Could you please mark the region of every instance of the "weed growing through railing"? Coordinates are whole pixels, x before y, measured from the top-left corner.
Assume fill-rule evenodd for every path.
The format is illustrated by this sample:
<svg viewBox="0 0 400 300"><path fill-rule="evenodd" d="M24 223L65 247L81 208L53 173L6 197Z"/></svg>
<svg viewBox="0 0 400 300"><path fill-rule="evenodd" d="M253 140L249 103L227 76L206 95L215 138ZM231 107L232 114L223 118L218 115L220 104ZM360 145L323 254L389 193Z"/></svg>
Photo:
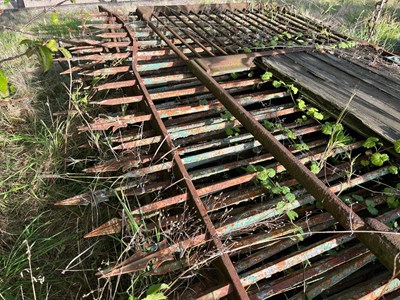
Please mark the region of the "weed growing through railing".
<svg viewBox="0 0 400 300"><path fill-rule="evenodd" d="M365 153L369 158L361 161L362 166L368 166L371 164L378 167L382 166L386 162L390 162L390 156L386 153L382 153L384 144L376 137L369 137L363 142L363 147L367 149ZM400 153L400 139L394 142L393 148L396 153ZM389 168L389 170L392 174L397 175L398 173L398 166L392 164Z"/></svg>
<svg viewBox="0 0 400 300"><path fill-rule="evenodd" d="M295 194L291 192L290 186L283 186L278 183L272 179L277 175L275 169L271 168L267 168L260 166L248 165L245 169L247 173L257 173L256 177L262 186L268 190L275 195L281 195L283 200L278 202L276 206L276 210L280 213L286 212L286 215L292 223L297 217L298 219L298 214L293 210L287 208L288 204L293 203L296 199Z"/></svg>
<svg viewBox="0 0 400 300"><path fill-rule="evenodd" d="M285 135L290 139L292 140L296 140L297 138L297 137L293 131L286 127L280 122L276 122L274 123L268 120L264 120L263 123L264 127L270 131L272 132L279 131L283 133Z"/></svg>

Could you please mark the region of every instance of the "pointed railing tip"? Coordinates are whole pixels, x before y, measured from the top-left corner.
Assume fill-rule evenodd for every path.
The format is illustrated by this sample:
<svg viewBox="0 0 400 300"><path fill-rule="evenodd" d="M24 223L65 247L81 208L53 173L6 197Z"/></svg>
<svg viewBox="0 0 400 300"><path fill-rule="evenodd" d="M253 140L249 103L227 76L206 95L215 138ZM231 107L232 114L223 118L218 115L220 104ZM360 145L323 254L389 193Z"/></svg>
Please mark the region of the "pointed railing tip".
<svg viewBox="0 0 400 300"><path fill-rule="evenodd" d="M108 201L109 199L110 193L108 189L100 189L102 190L98 190L88 193L80 194L54 203L53 205L58 206L63 206L74 205L85 206L91 204L96 205L102 202Z"/></svg>
<svg viewBox="0 0 400 300"><path fill-rule="evenodd" d="M86 194L81 194L83 195L78 195L70 198L55 202L53 205L58 206L64 206L77 205L82 206L82 205L86 206L87 205L91 202L91 198L90 195Z"/></svg>
<svg viewBox="0 0 400 300"><path fill-rule="evenodd" d="M90 232L84 235L84 238L89 238L106 235L118 233L122 231L122 220L118 218L114 218L109 221L101 225Z"/></svg>

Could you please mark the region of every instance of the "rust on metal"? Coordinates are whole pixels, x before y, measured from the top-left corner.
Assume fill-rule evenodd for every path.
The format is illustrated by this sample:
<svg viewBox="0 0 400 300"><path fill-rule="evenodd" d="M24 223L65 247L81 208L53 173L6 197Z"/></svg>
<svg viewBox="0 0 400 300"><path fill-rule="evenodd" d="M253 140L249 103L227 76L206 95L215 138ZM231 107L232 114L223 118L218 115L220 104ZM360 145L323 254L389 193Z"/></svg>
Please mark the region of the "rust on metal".
<svg viewBox="0 0 400 300"><path fill-rule="evenodd" d="M170 299L266 299L271 297L299 299L321 297L374 299L382 295L394 296L400 285L390 274L396 264L400 246L397 235L391 227L400 216L400 209L387 205L388 189L398 197L390 163L379 167L360 163L370 158L363 146L365 138L345 127L346 145L332 146L333 137L322 132L327 123L337 122L324 110L324 120L315 118L295 104L303 95L279 85L252 61L256 58L274 56L298 56L305 52L316 55L313 51L316 43L329 47L348 40L348 38L285 8L240 3L236 4L141 7L125 19L103 7L86 22L87 37L73 42L67 47L73 55L67 66L65 57L55 57L64 67L62 74L72 74L77 88L85 91L89 120L76 128L84 135L96 131L96 136L110 150L105 159L88 162L82 171L97 176L104 183L101 189L95 188L55 203L60 206L73 205L118 207L109 221L95 225L84 237L89 238L112 234L130 234L133 227L146 237L146 251L135 247L133 255L100 272L99 276L107 278L140 271L147 276L164 276L174 282ZM262 180L264 169L275 175L270 180ZM122 197L130 202L129 210L119 205ZM80 146L96 151L92 140ZM376 278L364 278L368 272L376 272ZM359 286L365 280L370 288L364 290Z"/></svg>

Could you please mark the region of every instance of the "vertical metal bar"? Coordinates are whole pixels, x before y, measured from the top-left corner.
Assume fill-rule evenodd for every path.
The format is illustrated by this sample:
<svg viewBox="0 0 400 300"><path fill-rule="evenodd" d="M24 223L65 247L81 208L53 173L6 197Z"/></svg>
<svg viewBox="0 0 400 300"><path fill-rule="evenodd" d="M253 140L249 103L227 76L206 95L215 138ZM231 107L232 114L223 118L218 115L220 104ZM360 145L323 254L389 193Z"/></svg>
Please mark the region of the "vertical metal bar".
<svg viewBox="0 0 400 300"><path fill-rule="evenodd" d="M209 15L206 17L210 18L227 30L231 32L233 35L237 36L237 32L232 29L233 28L228 27L220 20L216 17L212 15ZM254 40L252 39L247 38L247 34L246 37L246 41L250 44L255 45L254 42ZM233 27L237 30L241 30L243 28L237 27L239 28ZM231 22L230 25L232 25Z"/></svg>
<svg viewBox="0 0 400 300"><path fill-rule="evenodd" d="M179 15L176 12L172 11L173 14L186 25L199 35L204 40L207 42L213 47L218 50L221 54L225 55L229 54L226 51L217 45L211 40L209 39L203 34L195 27L191 24L185 20ZM204 31L204 30L201 26L200 28ZM205 33L207 34L206 30Z"/></svg>
<svg viewBox="0 0 400 300"><path fill-rule="evenodd" d="M193 13L198 19L203 21L207 23L218 32L224 36L231 41L232 41L233 45L238 45L241 47L245 47L245 45L235 39L226 33L217 26L214 25L213 22L210 22L201 15L197 14L198 13ZM226 47L230 47L232 45L230 45ZM210 16L206 16L209 18L210 18Z"/></svg>
<svg viewBox="0 0 400 300"><path fill-rule="evenodd" d="M207 35L211 36L211 38L213 38L215 37L211 35L209 31L208 31L197 21L188 14L185 16L190 20L196 25L204 31ZM223 48L227 47L227 45L223 44L219 39L215 39ZM235 54L236 52L229 48L226 49L232 54ZM229 54L226 51L219 47L218 47L219 49L217 50L221 50L220 49L227 54Z"/></svg>
<svg viewBox="0 0 400 300"><path fill-rule="evenodd" d="M234 11L229 11L229 13L237 17L242 23L244 22L248 24L249 24L250 28L253 27L257 28L261 31L260 32L265 34L266 36L266 31L271 35L274 33L270 31L268 27L264 26L261 26L260 24L253 22L247 18L248 19L244 19L241 15ZM277 30L273 28L274 31L277 32L278 32Z"/></svg>
<svg viewBox="0 0 400 300"><path fill-rule="evenodd" d="M244 24L245 23L244 21L240 19L238 20L234 18L229 14L228 15L225 11L224 17L226 17L223 20L228 23L236 29L240 30L242 32L247 35L251 35L253 38L254 39L259 39L259 36L260 32L254 31L255 30L251 28L250 29L248 25ZM247 28L250 32L246 31L243 27L242 26ZM241 26L237 26L237 23L240 23ZM228 19L228 18L231 20L230 22ZM226 11L229 12L231 11Z"/></svg>
<svg viewBox="0 0 400 300"><path fill-rule="evenodd" d="M206 46L204 45L195 37L187 30L178 26L174 20L168 16L166 14L162 13L164 17L168 19L172 24L184 33L198 45L207 53L211 56L215 56L215 54L208 50Z"/></svg>
<svg viewBox="0 0 400 300"><path fill-rule="evenodd" d="M160 23L168 30L177 38L187 47L188 47L193 54L198 57L201 58L201 55L195 51L193 47L186 42L181 36L168 25L163 22L158 16L154 15L152 16L157 19L159 23Z"/></svg>

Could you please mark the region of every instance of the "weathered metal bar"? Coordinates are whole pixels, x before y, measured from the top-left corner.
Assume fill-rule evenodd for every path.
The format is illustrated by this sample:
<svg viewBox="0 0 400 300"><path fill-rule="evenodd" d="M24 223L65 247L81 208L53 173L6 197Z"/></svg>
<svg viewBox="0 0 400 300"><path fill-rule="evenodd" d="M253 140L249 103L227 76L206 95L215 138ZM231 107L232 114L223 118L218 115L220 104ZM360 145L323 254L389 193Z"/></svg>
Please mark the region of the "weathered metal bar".
<svg viewBox="0 0 400 300"><path fill-rule="evenodd" d="M328 274L324 276L322 280L306 288L305 293L302 292L290 298L290 300L303 300L306 296L306 298L313 299L339 282L354 273L361 268L371 262L375 260L375 256L369 252L337 268Z"/></svg>
<svg viewBox="0 0 400 300"><path fill-rule="evenodd" d="M310 268L302 269L291 274L274 280L259 286L258 288L250 292L250 296L252 300L266 299L278 294L295 288L299 285L304 283L304 280L310 280L321 274L337 267L348 261L350 261L368 252L367 248L361 244L357 245L342 251L337 256L329 256L312 265Z"/></svg>
<svg viewBox="0 0 400 300"><path fill-rule="evenodd" d="M111 32L109 33L105 33L97 34L96 37L105 38L123 38L127 37L127 33L125 32Z"/></svg>
<svg viewBox="0 0 400 300"><path fill-rule="evenodd" d="M151 94L153 100L160 100L168 98L176 97L180 96L191 95L202 93L207 93L208 89L202 85L198 85L198 86L176 90L162 92ZM224 88L228 89L230 88L250 86L257 83L262 84L267 83L259 79L247 79L249 80L227 82L221 84ZM131 97L125 97L123 102L116 102L119 100L111 99L104 100L98 101L92 101L91 104L106 105L115 105L126 104L131 103ZM114 72L114 70L108 71L106 68L102 70L97 70L101 72L92 71L93 76L97 76L103 73ZM115 67L118 68L115 72L124 72L124 67ZM139 101L143 100L143 96L135 96L134 101L137 102L136 99L140 99ZM113 69L112 67L108 69Z"/></svg>
<svg viewBox="0 0 400 300"><path fill-rule="evenodd" d="M124 88L129 87L136 85L136 80L126 80L122 81L118 81L101 84L94 87L97 91L107 90Z"/></svg>
<svg viewBox="0 0 400 300"><path fill-rule="evenodd" d="M284 49L279 49L260 52L247 53L232 55L228 57L216 57L196 59L196 62L200 65L212 76L217 76L227 74L234 72L250 71L256 67L254 63L254 59L258 57L267 56L272 56L290 53L310 51L316 48L312 46L306 47L296 47Z"/></svg>
<svg viewBox="0 0 400 300"><path fill-rule="evenodd" d="M92 24L87 24L86 27L96 29L121 29L122 27L122 25L120 24L106 24L94 23Z"/></svg>
<svg viewBox="0 0 400 300"><path fill-rule="evenodd" d="M400 280L396 278L392 279L391 279L386 283L381 286L382 287L377 288L363 297L359 298L359 300L373 300L381 298L384 295L400 289Z"/></svg>

